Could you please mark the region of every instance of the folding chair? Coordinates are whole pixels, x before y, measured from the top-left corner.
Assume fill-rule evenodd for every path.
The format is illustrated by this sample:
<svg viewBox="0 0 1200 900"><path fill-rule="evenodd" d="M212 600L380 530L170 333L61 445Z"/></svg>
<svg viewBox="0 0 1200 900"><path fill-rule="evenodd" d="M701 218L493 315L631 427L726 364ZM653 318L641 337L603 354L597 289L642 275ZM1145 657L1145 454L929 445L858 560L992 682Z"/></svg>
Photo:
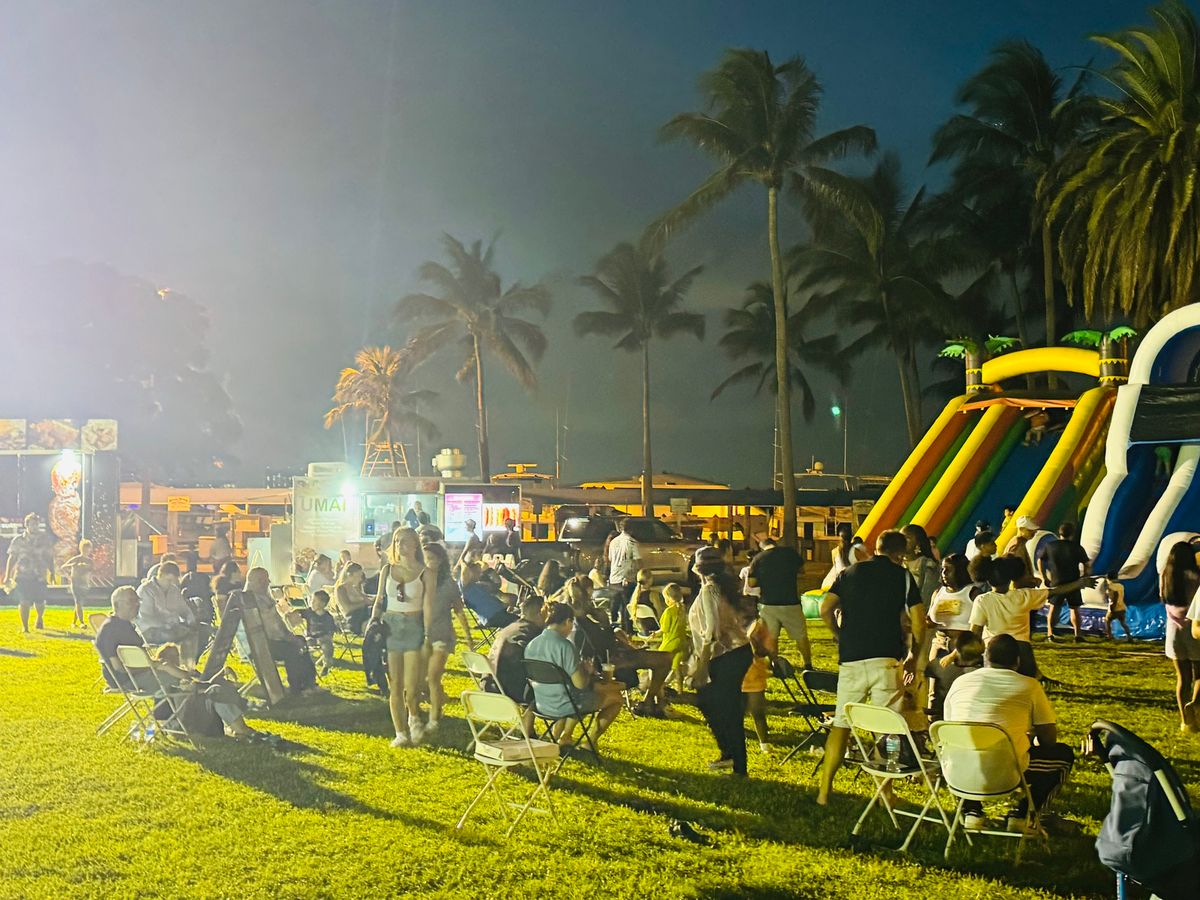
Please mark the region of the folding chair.
<svg viewBox="0 0 1200 900"><path fill-rule="evenodd" d="M475 649L479 651L483 650L490 646L494 641L498 628L486 626L475 611L468 606L464 606L467 614L468 623L473 629L477 629L481 634L483 639L475 643ZM469 633L467 636L469 644L471 641Z"/></svg>
<svg viewBox="0 0 1200 900"><path fill-rule="evenodd" d="M635 629L641 632L643 629L643 623L647 622L651 623L647 633L651 633L657 631L659 627L659 623L657 611L650 604L640 603L635 605Z"/></svg>
<svg viewBox="0 0 1200 900"><path fill-rule="evenodd" d="M135 721L125 739L139 739L149 723L153 721L152 713L147 719L145 703L153 700L153 695L137 690L131 686L128 690L124 685L129 683L127 678L122 679L113 665L100 656L101 673L100 680L106 683L103 693L121 695L122 699L120 706L111 713L97 726L96 736L102 736L127 716L134 715ZM107 684L110 679L113 686Z"/></svg>
<svg viewBox="0 0 1200 900"><path fill-rule="evenodd" d="M943 856L948 860L954 839L960 828L970 844L973 836L982 835L1019 838L1015 861L1019 865L1025 841L1037 835L1045 836L1038 823L1038 814L1010 737L999 725L993 723L944 721L931 725L930 737L938 756L943 784L958 801ZM989 829L967 831L964 826L963 806L967 800L982 802L1000 799L1017 793L1023 797L1027 811L1025 825L1021 832Z"/></svg>
<svg viewBox="0 0 1200 900"><path fill-rule="evenodd" d="M476 651L466 650L461 655L463 663L468 673L478 690L492 693L499 692L499 682L490 660L484 655Z"/></svg>
<svg viewBox="0 0 1200 900"><path fill-rule="evenodd" d="M524 664L527 678L531 685L542 684L558 685L564 688L572 707L572 713L565 716L553 716L542 713L537 707L536 696L531 708L536 718L544 723L546 727L543 737L553 738L553 729L556 724L572 719L578 723L589 749L599 761L600 755L591 731L592 727L599 711L584 712L580 710L575 697L575 688L568 673L556 664L539 660L525 659ZM579 747L577 743L568 750L567 755Z"/></svg>
<svg viewBox="0 0 1200 900"><path fill-rule="evenodd" d="M333 616L337 629L335 636L335 659L348 658L353 665L360 662L355 642L357 636L349 626L348 622L341 613L331 606L329 610Z"/></svg>
<svg viewBox="0 0 1200 900"><path fill-rule="evenodd" d="M817 693L836 697L838 678L837 671L805 670L799 677L790 661L778 655L772 663L773 673L784 685L795 705L789 710L789 714L801 717L809 733L780 760L780 765L785 764L800 752L827 738L832 722L832 715L837 708L834 702L819 702ZM815 762L813 773L820 767L823 756L823 750Z"/></svg>
<svg viewBox="0 0 1200 900"><path fill-rule="evenodd" d="M490 790L495 797L505 820L509 822L509 808L516 809L518 814L511 820L505 837L510 837L527 812L532 811L554 815L548 784L562 763L559 745L555 742L536 739L524 723L522 712L516 703L502 694L466 690L460 697L468 724L474 737L474 757L486 769L487 781L468 806L455 827L460 830L480 799ZM523 803L505 801L495 783L499 775L504 770L523 765L530 766L534 771L538 784ZM546 807L535 806L534 801L544 793ZM500 732L500 737L493 739L485 738L486 733L494 730Z"/></svg>
<svg viewBox="0 0 1200 900"><path fill-rule="evenodd" d="M899 830L900 826L897 815L916 819L898 851L906 853L922 822L941 822L949 833L951 824L937 797L941 781L937 761L924 759L903 716L890 708L858 703L847 703L845 713L861 757L856 764L876 782L876 791L852 830L852 837L857 837L869 813L880 800L894 827ZM895 808L884 793L890 782L911 778L919 775L929 793L919 813ZM906 741L914 761L911 765L899 760L895 768L889 768L889 760L883 759L878 752L879 739L896 734ZM862 737L863 732L871 735L870 752ZM930 816L930 809L937 806L938 817Z"/></svg>
<svg viewBox="0 0 1200 900"><path fill-rule="evenodd" d="M154 707L157 702L165 702L171 714L167 719L158 724L153 734L162 734L171 738L181 738L195 749L200 749L184 724L181 714L193 698L191 693L179 690L178 686L170 685L162 679L153 664L144 647L122 646L117 648L118 660L129 676L131 682L135 687L139 684L138 672L148 672L157 690L150 694L148 702L150 709L150 720L154 722ZM145 685L144 677L141 683ZM144 690L139 692L145 694Z"/></svg>

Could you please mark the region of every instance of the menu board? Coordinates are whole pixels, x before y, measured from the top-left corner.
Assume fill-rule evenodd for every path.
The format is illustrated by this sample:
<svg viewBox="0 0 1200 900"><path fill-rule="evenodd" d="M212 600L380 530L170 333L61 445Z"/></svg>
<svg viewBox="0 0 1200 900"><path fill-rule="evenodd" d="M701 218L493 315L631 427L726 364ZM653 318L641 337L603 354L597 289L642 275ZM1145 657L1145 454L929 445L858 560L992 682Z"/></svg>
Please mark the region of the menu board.
<svg viewBox="0 0 1200 900"><path fill-rule="evenodd" d="M483 494L477 493L448 493L444 495L445 538L448 543L466 543L469 534L465 524L468 520L475 522L477 526L482 525L484 518Z"/></svg>
<svg viewBox="0 0 1200 900"><path fill-rule="evenodd" d="M29 420L23 419L0 419L0 454L49 454L69 450L79 450L90 453L116 450L118 445L118 429L116 419L90 419L86 420L56 419Z"/></svg>

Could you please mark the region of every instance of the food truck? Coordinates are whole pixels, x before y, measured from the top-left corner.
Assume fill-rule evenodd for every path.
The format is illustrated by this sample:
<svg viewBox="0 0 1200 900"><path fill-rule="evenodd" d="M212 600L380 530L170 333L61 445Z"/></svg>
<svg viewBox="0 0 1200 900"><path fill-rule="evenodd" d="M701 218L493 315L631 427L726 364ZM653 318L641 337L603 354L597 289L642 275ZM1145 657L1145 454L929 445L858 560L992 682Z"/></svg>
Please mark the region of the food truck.
<svg viewBox="0 0 1200 900"><path fill-rule="evenodd" d="M394 521L413 527L431 523L443 532L447 545L463 544L467 537L466 521L475 521L477 534L486 541L490 533L503 532L506 518L521 523L520 487L512 484L480 484L457 479L426 477L358 476L339 463L311 463L307 475L293 478L293 513L290 537L295 574L304 574L314 558L322 553L336 560L343 548L370 574L378 570L381 564L374 544L391 533Z"/></svg>

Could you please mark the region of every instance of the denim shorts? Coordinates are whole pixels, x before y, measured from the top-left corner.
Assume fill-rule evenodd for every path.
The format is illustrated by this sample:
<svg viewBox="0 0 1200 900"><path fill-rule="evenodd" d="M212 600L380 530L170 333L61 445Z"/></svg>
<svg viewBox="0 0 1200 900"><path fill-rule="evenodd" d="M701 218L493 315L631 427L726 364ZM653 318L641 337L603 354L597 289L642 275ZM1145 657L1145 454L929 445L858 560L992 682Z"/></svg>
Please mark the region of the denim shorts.
<svg viewBox="0 0 1200 900"><path fill-rule="evenodd" d="M389 629L386 644L389 652L403 653L419 651L422 647L424 642L424 629L421 617L402 613L384 613L383 620Z"/></svg>

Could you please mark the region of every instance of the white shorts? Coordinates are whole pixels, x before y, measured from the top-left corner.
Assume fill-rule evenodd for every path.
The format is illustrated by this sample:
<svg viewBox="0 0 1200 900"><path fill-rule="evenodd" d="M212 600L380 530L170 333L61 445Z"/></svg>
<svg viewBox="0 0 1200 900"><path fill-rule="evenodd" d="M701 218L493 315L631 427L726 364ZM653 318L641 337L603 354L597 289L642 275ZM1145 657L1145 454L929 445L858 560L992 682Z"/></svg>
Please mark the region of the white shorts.
<svg viewBox="0 0 1200 900"><path fill-rule="evenodd" d="M891 658L873 658L840 664L838 671L838 686L833 727L850 728L849 723L845 716L845 706L849 703L867 703L892 709L901 713L904 694L902 665L898 660Z"/></svg>
<svg viewBox="0 0 1200 900"><path fill-rule="evenodd" d="M793 640L798 641L807 638L807 621L801 604L789 605L776 605L759 603L759 610L760 615L773 637L778 638L782 629L786 631Z"/></svg>

